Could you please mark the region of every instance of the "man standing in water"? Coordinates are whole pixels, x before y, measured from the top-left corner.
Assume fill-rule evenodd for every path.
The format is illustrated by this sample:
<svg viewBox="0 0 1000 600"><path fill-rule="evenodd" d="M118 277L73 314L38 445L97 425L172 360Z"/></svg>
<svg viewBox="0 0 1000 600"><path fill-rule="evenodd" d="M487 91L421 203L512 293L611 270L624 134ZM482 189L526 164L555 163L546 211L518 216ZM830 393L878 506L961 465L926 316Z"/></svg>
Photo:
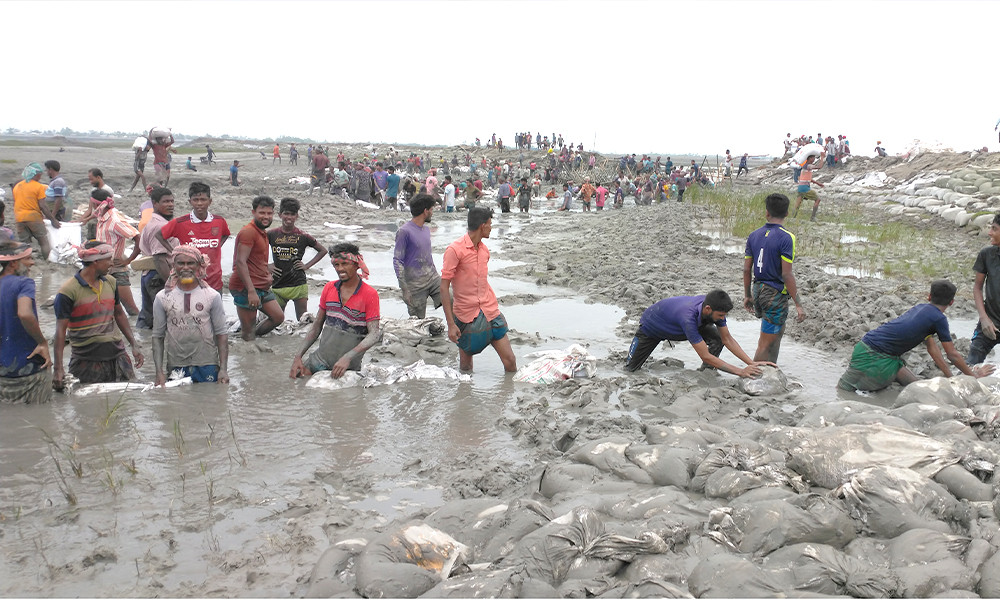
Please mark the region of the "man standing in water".
<svg viewBox="0 0 1000 600"><path fill-rule="evenodd" d="M516 360L507 334L508 328L494 292L488 282L488 264L490 253L484 241L491 236L493 210L482 207L473 207L468 212L468 233L448 246L444 254L441 276L440 294L448 326L448 338L459 345L460 367L462 371L472 371L473 357L483 351L488 345L492 345L501 359L506 372L516 372ZM454 288L454 302L451 296Z"/></svg>
<svg viewBox="0 0 1000 600"><path fill-rule="evenodd" d="M901 356L923 342L931 358L946 377L952 377L952 372L933 338L936 334L947 357L962 373L979 378L993 374L996 365L980 365L970 368L955 347L950 334L949 324L944 312L954 301L956 286L946 279L932 282L927 303L917 305L898 317L867 333L854 348L847 371L839 379L838 388L849 391L876 391L887 387L895 381L905 386L919 379L907 366Z"/></svg>
<svg viewBox="0 0 1000 600"><path fill-rule="evenodd" d="M68 371L85 384L133 380L136 376L122 339L122 334L131 346L136 368L143 365L144 357L129 325L128 318L120 302L116 282L109 274L115 250L108 244L93 240L84 245L78 253L84 267L63 284L55 297L54 310L57 320L54 348L54 363L53 386L62 390L64 377L63 352L68 340L72 350Z"/></svg>
<svg viewBox="0 0 1000 600"><path fill-rule="evenodd" d="M202 252L207 257L207 273L204 279L208 285L217 291L221 292L223 285L221 260L222 254L222 247L231 233L224 218L209 211L212 202L210 185L196 180L189 185L189 202L192 208L191 212L173 219L164 225L155 236L164 247L169 247L165 240L172 238L182 245L191 244Z"/></svg>
<svg viewBox="0 0 1000 600"><path fill-rule="evenodd" d="M304 345L294 358L290 374L290 378L305 377L322 370L330 370L332 378L341 378L348 370L359 371L365 352L377 343L381 337L380 326L380 303L377 291L361 280L368 277L368 270L357 246L349 243L339 243L330 250L331 261L338 275L338 280L329 282L324 288L315 320L306 337ZM318 338L319 347L304 360L305 354Z"/></svg>
<svg viewBox="0 0 1000 600"><path fill-rule="evenodd" d="M253 341L258 336L266 334L283 322L283 313L272 290L272 278L268 266L269 242L266 231L273 221L274 200L267 196L257 196L252 203L252 212L253 220L242 228L237 235L234 256L234 270L229 281L229 287L241 324L241 333L244 341ZM256 316L259 309L266 314L267 319L257 325Z"/></svg>
<svg viewBox="0 0 1000 600"><path fill-rule="evenodd" d="M21 403L42 403L51 399L52 375L49 345L38 323L34 281L30 275L30 269L34 264L31 245L19 242L3 241L0 245L0 339L4 340L0 348L0 404Z"/></svg>
<svg viewBox="0 0 1000 600"><path fill-rule="evenodd" d="M154 268L143 272L141 279L141 308L135 327L142 329L151 329L153 319L152 310L154 297L162 289L170 271L168 259L172 248L162 241L162 236L157 237L161 229L173 218L174 198L169 188L156 188L151 193L153 212L151 218L141 232L139 240L140 250L144 256L154 258Z"/></svg>
<svg viewBox="0 0 1000 600"><path fill-rule="evenodd" d="M164 288L154 299L153 356L156 370L155 385L164 386L168 374L178 369L195 383L208 382L228 383L228 339L226 318L220 293L209 286L205 281L207 258L194 245L179 245L171 254L172 270Z"/></svg>
<svg viewBox="0 0 1000 600"><path fill-rule="evenodd" d="M626 371L635 371L640 368L660 343L664 341L688 341L703 361L701 369L716 368L741 377L753 377L760 374L760 365L774 365L768 362L753 361L745 352L729 332L725 316L733 309L733 303L728 294L722 290L714 290L705 295L672 297L661 300L646 309L641 316L639 327L629 348L625 367ZM748 366L741 368L723 361L720 357L723 346Z"/></svg>
<svg viewBox="0 0 1000 600"><path fill-rule="evenodd" d="M425 317L428 296L432 299L435 309L441 306L440 285L440 277L433 260L430 229L428 225L431 221L436 200L427 194L419 194L410 201L411 220L400 227L396 234L393 264L404 302L406 303L409 316L421 319Z"/></svg>
<svg viewBox="0 0 1000 600"><path fill-rule="evenodd" d="M744 293L744 307L761 319L761 331L754 360L776 362L787 317L789 298L794 302L797 313L797 322L802 322L807 316L799 300L793 268L795 253L795 236L783 227L790 203L786 195L774 192L765 199L767 224L753 232L748 238L745 250L743 277Z"/></svg>

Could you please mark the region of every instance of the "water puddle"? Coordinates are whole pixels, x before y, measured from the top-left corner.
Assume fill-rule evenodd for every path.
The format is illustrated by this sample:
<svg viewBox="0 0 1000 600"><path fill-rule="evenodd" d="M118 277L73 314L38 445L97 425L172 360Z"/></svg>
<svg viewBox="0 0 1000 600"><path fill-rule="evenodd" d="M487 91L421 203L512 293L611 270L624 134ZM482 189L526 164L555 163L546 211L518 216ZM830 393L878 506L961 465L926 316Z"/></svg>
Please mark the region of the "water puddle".
<svg viewBox="0 0 1000 600"><path fill-rule="evenodd" d="M823 271L829 274L846 277L883 279L884 275L880 272L856 267L848 267L827 265L823 267Z"/></svg>
<svg viewBox="0 0 1000 600"><path fill-rule="evenodd" d="M845 244L866 243L870 241L868 237L862 235L843 233L840 238L840 243Z"/></svg>

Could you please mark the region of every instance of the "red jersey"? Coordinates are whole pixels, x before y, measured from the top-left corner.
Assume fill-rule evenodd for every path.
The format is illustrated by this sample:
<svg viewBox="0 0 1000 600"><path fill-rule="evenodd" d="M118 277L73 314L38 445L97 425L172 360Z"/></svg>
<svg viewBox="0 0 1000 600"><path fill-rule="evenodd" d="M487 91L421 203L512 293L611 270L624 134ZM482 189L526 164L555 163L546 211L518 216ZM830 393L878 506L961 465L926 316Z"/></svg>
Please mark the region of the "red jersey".
<svg viewBox="0 0 1000 600"><path fill-rule="evenodd" d="M221 253L223 239L232 235L224 218L209 213L207 218L202 221L198 220L191 213L173 219L160 229L164 239L176 238L180 244L191 244L198 248L200 252L208 258L209 262L206 272L206 283L217 291L221 291L223 286L222 282Z"/></svg>

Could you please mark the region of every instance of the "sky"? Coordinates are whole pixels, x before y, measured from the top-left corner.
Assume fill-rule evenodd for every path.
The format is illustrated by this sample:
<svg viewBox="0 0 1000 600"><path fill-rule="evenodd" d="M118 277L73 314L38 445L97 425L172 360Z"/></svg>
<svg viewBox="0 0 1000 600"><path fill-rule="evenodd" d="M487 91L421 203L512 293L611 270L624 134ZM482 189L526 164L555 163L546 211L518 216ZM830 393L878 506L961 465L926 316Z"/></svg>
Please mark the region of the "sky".
<svg viewBox="0 0 1000 600"><path fill-rule="evenodd" d="M336 142L460 144L497 134L509 145L517 131L553 133L602 153L781 154L784 134L848 135L855 154L871 154L877 140L892 154L904 152L915 139L959 149L1000 148L994 126L1000 118L1000 91L992 50L1000 2L759 1L611 2L562 1L446 2L369 0L361 2L231 1L177 2L0 2L9 65L0 128L138 131L161 125L183 134L239 135L266 139L284 135Z"/></svg>

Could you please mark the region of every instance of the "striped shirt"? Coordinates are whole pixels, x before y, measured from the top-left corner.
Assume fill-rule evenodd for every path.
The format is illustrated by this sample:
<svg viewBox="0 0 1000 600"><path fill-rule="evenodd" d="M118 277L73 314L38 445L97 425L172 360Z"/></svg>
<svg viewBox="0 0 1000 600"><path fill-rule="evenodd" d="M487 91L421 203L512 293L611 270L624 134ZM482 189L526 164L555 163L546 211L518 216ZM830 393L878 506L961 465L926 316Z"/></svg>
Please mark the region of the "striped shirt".
<svg viewBox="0 0 1000 600"><path fill-rule="evenodd" d="M73 347L80 347L99 342L116 342L121 339L114 317L116 307L119 301L117 286L115 280L106 276L99 279L96 288L91 287L82 277L79 271L73 277L65 282L56 295L54 303L54 310L58 320L68 319L67 339Z"/></svg>
<svg viewBox="0 0 1000 600"><path fill-rule="evenodd" d="M96 239L112 245L115 259L123 258L126 242L140 235L138 230L124 220L117 209L113 208L104 212L98 217L96 229Z"/></svg>
<svg viewBox="0 0 1000 600"><path fill-rule="evenodd" d="M368 284L361 282L353 294L347 300L342 300L340 296L341 280L330 282L325 286L320 299L320 308L325 311L325 326L365 336L368 332L368 322L380 319L380 305L378 292Z"/></svg>

